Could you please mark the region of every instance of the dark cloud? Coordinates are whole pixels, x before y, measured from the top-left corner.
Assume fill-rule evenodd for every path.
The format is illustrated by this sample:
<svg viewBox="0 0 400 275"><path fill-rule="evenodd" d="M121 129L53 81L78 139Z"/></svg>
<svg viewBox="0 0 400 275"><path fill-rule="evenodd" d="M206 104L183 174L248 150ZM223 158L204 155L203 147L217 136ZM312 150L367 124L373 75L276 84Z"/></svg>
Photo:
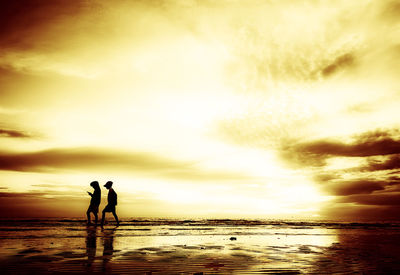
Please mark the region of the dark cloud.
<svg viewBox="0 0 400 275"><path fill-rule="evenodd" d="M389 190L391 191L389 192L400 192L400 182L396 182L398 183L391 185L386 189Z"/></svg>
<svg viewBox="0 0 400 275"><path fill-rule="evenodd" d="M389 176L388 179L389 180L396 184L400 183L400 177L398 176Z"/></svg>
<svg viewBox="0 0 400 275"><path fill-rule="evenodd" d="M308 168L314 173L313 180L320 185L322 190L335 197L333 205L323 210L320 214L336 218L357 218L362 217L399 219L400 215L394 210L400 208L400 140L398 131L394 130L386 131L379 130L362 134L353 137L352 141L347 143L335 140L321 140L306 142L296 142L288 143L282 148L281 155L288 163L297 165L297 167ZM334 157L352 158L356 157L364 161L362 165L358 167L330 170L326 165L327 160Z"/></svg>
<svg viewBox="0 0 400 275"><path fill-rule="evenodd" d="M0 137L20 138L27 138L32 136L24 132L15 130L0 129Z"/></svg>
<svg viewBox="0 0 400 275"><path fill-rule="evenodd" d="M325 185L324 184L324 189L328 191L331 194L339 196L347 196L355 194L369 194L375 191L384 189L384 183L379 181L370 180L362 179L358 179L356 180L341 181L335 182L331 182Z"/></svg>
<svg viewBox="0 0 400 275"><path fill-rule="evenodd" d="M298 147L299 151L307 154L311 154L329 156L359 157L382 155L386 155L391 154L400 153L400 140L395 140L391 138L382 138L384 139L368 140L359 140L351 144L341 143L343 142L327 141L318 141L310 143L303 144Z"/></svg>
<svg viewBox="0 0 400 275"><path fill-rule="evenodd" d="M22 193L14 192L0 192L0 198L29 198L33 197L47 199L43 196L46 195L48 194L44 192L36 192L28 193L20 192Z"/></svg>
<svg viewBox="0 0 400 275"><path fill-rule="evenodd" d="M317 182L320 183L324 183L334 179L338 179L342 177L336 173L332 172L330 173L322 173L314 175L313 179Z"/></svg>
<svg viewBox="0 0 400 275"><path fill-rule="evenodd" d="M349 67L353 66L355 62L355 58L353 54L348 53L338 57L329 65L322 69L322 75L326 77L330 76L339 71Z"/></svg>
<svg viewBox="0 0 400 275"><path fill-rule="evenodd" d="M96 148L63 148L25 153L20 153L0 152L0 170L5 170L31 172L54 172L71 169L73 170L110 171L118 171L140 173L147 175L181 179L202 180L215 180L249 178L244 175L232 172L216 171L210 171L198 168L195 163L190 162L178 161L162 157L151 153L141 152L127 152L108 150Z"/></svg>
<svg viewBox="0 0 400 275"><path fill-rule="evenodd" d="M364 220L367 221L375 221L400 220L400 206L373 205L365 205L350 203L342 203L337 201L333 201L332 203L323 208L320 214L325 217L328 217L332 219L340 220L353 221L351 222Z"/></svg>
<svg viewBox="0 0 400 275"><path fill-rule="evenodd" d="M313 178L314 181L319 184L327 191L335 195L345 195L361 193L370 193L377 190L382 190L386 189L390 186L399 185L400 183L400 176L392 176L386 173L382 174L383 173L372 173L360 171L358 169L349 169L321 172L314 175Z"/></svg>
<svg viewBox="0 0 400 275"><path fill-rule="evenodd" d="M79 216L82 211L87 205L87 198L83 196L74 196L66 195L62 192L40 192L32 191L30 192L0 192L0 203L2 210L0 213L0 218L9 217L54 217Z"/></svg>
<svg viewBox="0 0 400 275"><path fill-rule="evenodd" d="M1 1L0 18L0 45L4 51L10 48L15 49L26 50L31 49L39 45L43 48L48 47L52 41L48 40L44 41L38 38L43 34L48 34L51 29L56 30L64 18L69 17L74 18L87 6L88 2L75 0L70 1L66 0L43 1L39 0L24 0L20 1ZM55 37L61 33L54 33Z"/></svg>
<svg viewBox="0 0 400 275"><path fill-rule="evenodd" d="M37 171L67 168L89 168L99 166L124 166L128 164L131 168L150 169L164 169L177 167L177 163L160 158L147 153L132 153L118 152L95 148L60 148L35 152L23 153L15 153L1 152L0 155L2 161L0 165L0 169L5 170L28 171Z"/></svg>
<svg viewBox="0 0 400 275"><path fill-rule="evenodd" d="M400 167L400 154L395 154L397 155L392 155L387 158L388 159L383 160L369 159L367 165L360 168L361 171L371 171L388 170L399 169Z"/></svg>
<svg viewBox="0 0 400 275"><path fill-rule="evenodd" d="M400 153L400 139L392 137L390 132L376 131L374 132L369 132L355 137L353 143L345 143L340 141L330 140L319 140L307 142L293 142L286 144L281 147L281 156L287 161L302 166L324 166L326 163L326 159L332 157L358 157L381 156Z"/></svg>
<svg viewBox="0 0 400 275"><path fill-rule="evenodd" d="M107 153L94 154L87 149L55 149L53 150L48 150L36 152L22 153L1 152L0 157L1 161L0 166L0 170L23 171L42 171L52 169L67 168L77 166L87 166L94 162L99 161L99 157L106 158L107 160ZM87 157L91 155L93 159Z"/></svg>
<svg viewBox="0 0 400 275"><path fill-rule="evenodd" d="M371 205L392 206L400 206L400 193L398 192L391 192L393 193L373 194L357 194L343 197L338 200L340 202L349 202L356 203L360 205Z"/></svg>

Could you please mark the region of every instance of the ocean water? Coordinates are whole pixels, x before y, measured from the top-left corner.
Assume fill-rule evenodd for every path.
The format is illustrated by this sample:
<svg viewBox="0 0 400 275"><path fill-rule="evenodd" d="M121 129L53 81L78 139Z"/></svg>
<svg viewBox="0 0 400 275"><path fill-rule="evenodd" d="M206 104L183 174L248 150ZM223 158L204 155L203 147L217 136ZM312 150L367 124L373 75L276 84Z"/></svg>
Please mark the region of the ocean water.
<svg viewBox="0 0 400 275"><path fill-rule="evenodd" d="M82 219L10 219L0 221L0 269L2 274L66 274L73 273L116 274L400 274L400 224L395 222L375 223L316 222L273 220L214 220L125 219L119 227L115 227L112 220L102 229L98 226L87 226Z"/></svg>

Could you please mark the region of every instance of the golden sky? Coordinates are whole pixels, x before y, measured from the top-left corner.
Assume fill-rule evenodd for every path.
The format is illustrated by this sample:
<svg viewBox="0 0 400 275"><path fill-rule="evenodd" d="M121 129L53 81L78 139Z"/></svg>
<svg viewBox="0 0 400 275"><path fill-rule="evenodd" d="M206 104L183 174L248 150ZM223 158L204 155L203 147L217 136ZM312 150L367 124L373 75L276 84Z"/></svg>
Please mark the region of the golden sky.
<svg viewBox="0 0 400 275"><path fill-rule="evenodd" d="M90 181L97 180L102 184L111 179L119 198L118 212L124 217L262 218L381 219L400 219L400 134L399 128L400 72L400 2L386 0L364 1L311 1L238 0L202 1L181 0L139 1L62 0L34 1L22 0L3 3L0 13L0 200L3 216L84 216L89 201ZM106 191L103 187L101 208L105 206Z"/></svg>

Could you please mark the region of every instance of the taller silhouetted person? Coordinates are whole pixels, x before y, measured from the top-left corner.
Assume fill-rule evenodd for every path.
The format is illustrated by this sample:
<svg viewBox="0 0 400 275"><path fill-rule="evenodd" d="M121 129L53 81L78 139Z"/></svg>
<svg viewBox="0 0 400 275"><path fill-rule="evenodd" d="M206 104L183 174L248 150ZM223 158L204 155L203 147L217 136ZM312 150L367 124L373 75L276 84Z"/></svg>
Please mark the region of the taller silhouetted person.
<svg viewBox="0 0 400 275"><path fill-rule="evenodd" d="M117 204L117 195L115 191L114 191L112 187L113 183L112 181L108 181L104 186L105 187L109 190L108 195L108 199L107 197L108 203L102 212L102 217L101 226L103 227L104 222L105 218L105 213L108 212L112 212L113 215L117 223L117 227L119 224L119 222L118 217L116 213L116 209L115 208Z"/></svg>
<svg viewBox="0 0 400 275"><path fill-rule="evenodd" d="M98 181L94 181L89 184L94 188L94 192L93 193L89 192L87 192L91 197L90 205L89 206L86 213L87 215L87 219L89 226L91 223L90 212L91 214L92 212L95 218L95 224L97 224L98 218L98 211L101 200L101 189L100 189Z"/></svg>

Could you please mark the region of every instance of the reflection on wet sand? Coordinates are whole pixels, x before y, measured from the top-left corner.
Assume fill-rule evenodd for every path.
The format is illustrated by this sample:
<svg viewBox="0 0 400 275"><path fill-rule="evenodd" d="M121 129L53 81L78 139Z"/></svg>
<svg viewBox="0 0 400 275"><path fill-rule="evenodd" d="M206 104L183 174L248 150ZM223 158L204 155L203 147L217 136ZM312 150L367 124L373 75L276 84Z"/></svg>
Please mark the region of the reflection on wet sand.
<svg viewBox="0 0 400 275"><path fill-rule="evenodd" d="M193 225L175 224L137 225L137 222L116 228L107 227L103 230L99 227L87 227L80 224L58 224L41 222L40 224L30 223L23 226L17 223L11 224L0 224L0 269L2 274L42 274L65 273L130 274L282 274L400 274L400 225L391 226L326 224L308 224L300 223L294 224L226 225L210 225L206 223Z"/></svg>
<svg viewBox="0 0 400 275"><path fill-rule="evenodd" d="M86 229L86 234L87 232L86 239L86 246L87 262L87 266L89 269L92 265L95 259L97 247L97 232L96 227L92 227L88 226Z"/></svg>
<svg viewBox="0 0 400 275"><path fill-rule="evenodd" d="M115 227L116 228L102 230L103 234L102 239L103 237L103 254L102 271L105 272L110 272L111 268L109 267L109 263L112 258L114 250L114 232L115 232L117 228Z"/></svg>
<svg viewBox="0 0 400 275"><path fill-rule="evenodd" d="M98 258L102 258L101 265L101 271L106 273L113 271L109 263L112 259L114 250L114 239L116 228L100 230L98 227L91 226L87 226L86 231L86 254L87 258L86 265L87 269L85 271L90 272L96 271L96 267L95 262L96 262L97 242L98 232L101 239L103 250L102 256Z"/></svg>
<svg viewBox="0 0 400 275"><path fill-rule="evenodd" d="M205 228L198 230L197 228L155 227L149 233L144 228L127 228L109 229L102 231L103 253L101 271L106 273L115 272L120 274L129 269L130 273L143 274L176 274L180 273L189 274L206 274L253 273L251 272L297 274L302 270L311 266L313 261L324 247L328 247L337 241L337 236L325 228L277 229L270 233L266 229L233 227L225 228ZM240 232L234 232L238 237L234 242L229 239L232 230ZM123 241L118 243L118 249L114 250L114 242L116 238Z"/></svg>

